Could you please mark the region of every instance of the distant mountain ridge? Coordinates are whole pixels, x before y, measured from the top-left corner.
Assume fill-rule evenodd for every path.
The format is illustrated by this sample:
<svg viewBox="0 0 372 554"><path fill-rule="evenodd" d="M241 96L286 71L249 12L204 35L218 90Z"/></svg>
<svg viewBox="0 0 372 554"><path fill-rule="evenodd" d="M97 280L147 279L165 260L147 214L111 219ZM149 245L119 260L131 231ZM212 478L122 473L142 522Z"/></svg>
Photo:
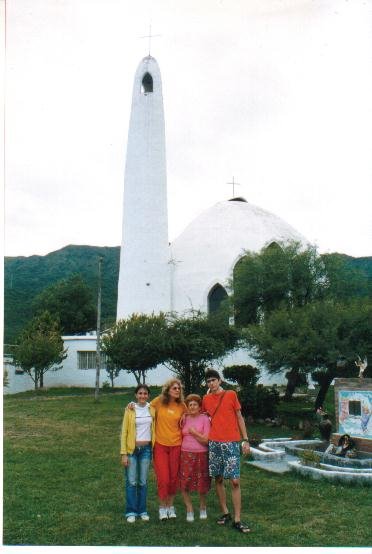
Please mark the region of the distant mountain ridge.
<svg viewBox="0 0 372 554"><path fill-rule="evenodd" d="M117 289L119 269L120 247L102 247L83 245L68 245L59 250L50 253L44 256L35 255L31 256L5 257L4 278L4 340L5 344L11 344L28 321L33 315L33 302L35 298L42 290L58 281L69 277L74 274L80 274L91 289L95 299L97 295L98 275L98 263L99 257L103 257L102 272L102 326L109 325L116 319ZM344 255L346 261L352 268L361 269L372 279L372 257L362 257L356 258Z"/></svg>
<svg viewBox="0 0 372 554"><path fill-rule="evenodd" d="M101 247L82 245L69 245L59 250L50 253L44 256L35 255L27 257L5 257L4 278L4 340L6 344L12 343L24 326L33 315L33 302L35 298L42 290L51 285L74 274L80 274L91 289L95 298L97 297L98 283L98 263L99 257L103 257L102 270L102 324L115 321L116 315L117 291L120 251L120 247Z"/></svg>

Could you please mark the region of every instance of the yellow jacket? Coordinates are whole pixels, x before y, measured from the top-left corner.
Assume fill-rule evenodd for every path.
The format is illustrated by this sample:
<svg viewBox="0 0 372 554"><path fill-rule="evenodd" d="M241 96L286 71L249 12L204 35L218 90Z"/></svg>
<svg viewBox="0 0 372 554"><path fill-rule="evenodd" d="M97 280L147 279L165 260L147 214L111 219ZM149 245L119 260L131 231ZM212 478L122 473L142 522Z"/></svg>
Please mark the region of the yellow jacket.
<svg viewBox="0 0 372 554"><path fill-rule="evenodd" d="M124 415L122 424L121 439L121 445L120 454L132 454L135 448L136 436L136 414L134 409L125 408ZM150 413L152 418L151 434L152 446L154 446L155 440L155 410L153 407L149 406Z"/></svg>

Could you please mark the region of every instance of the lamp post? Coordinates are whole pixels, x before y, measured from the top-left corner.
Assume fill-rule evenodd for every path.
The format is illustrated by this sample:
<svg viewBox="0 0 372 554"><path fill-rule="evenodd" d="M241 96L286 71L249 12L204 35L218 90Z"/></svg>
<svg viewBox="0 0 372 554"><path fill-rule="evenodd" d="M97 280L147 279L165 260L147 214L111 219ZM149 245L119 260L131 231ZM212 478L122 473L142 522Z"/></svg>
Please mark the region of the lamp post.
<svg viewBox="0 0 372 554"><path fill-rule="evenodd" d="M98 286L97 309L97 316L96 349L96 372L95 395L95 401L98 401L99 393L100 370L101 366L100 336L101 316L101 274L102 262L103 258L99 256L98 267Z"/></svg>

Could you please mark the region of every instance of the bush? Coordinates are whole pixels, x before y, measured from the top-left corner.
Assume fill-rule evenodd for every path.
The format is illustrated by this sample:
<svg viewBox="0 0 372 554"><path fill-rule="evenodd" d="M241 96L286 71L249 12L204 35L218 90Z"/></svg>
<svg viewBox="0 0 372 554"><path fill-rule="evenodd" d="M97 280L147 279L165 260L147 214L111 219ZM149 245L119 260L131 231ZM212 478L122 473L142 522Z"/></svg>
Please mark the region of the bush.
<svg viewBox="0 0 372 554"><path fill-rule="evenodd" d="M279 393L276 387L266 387L257 384L259 378L260 370L250 365L235 365L227 367L223 370L223 374L226 379L238 383L239 387L239 396L242 407L242 412L243 416L252 416L258 418L274 418L277 414L277 407L279 403Z"/></svg>
<svg viewBox="0 0 372 554"><path fill-rule="evenodd" d="M242 407L242 412L243 416L251 416L255 415L254 412L256 397L256 384L259 378L259 370L251 365L235 365L224 368L223 373L224 378L239 384L239 396Z"/></svg>
<svg viewBox="0 0 372 554"><path fill-rule="evenodd" d="M259 369L250 365L232 365L224 368L223 373L224 377L229 380L233 382L237 383L242 387L253 386L257 384L259 377L260 372Z"/></svg>
<svg viewBox="0 0 372 554"><path fill-rule="evenodd" d="M261 384L256 386L256 395L254 409L254 415L259 418L274 418L277 416L279 401L279 392L275 386L269 387L265 387Z"/></svg>

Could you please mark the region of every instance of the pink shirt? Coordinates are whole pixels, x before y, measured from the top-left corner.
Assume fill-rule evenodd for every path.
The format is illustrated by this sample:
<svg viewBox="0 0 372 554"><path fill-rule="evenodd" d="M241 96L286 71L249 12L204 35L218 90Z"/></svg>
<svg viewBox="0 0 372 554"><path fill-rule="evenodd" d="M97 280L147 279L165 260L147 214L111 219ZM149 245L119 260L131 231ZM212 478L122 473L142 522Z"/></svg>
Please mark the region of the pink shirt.
<svg viewBox="0 0 372 554"><path fill-rule="evenodd" d="M208 450L208 445L201 444L196 438L189 433L189 429L192 427L198 432L208 437L210 429L210 422L209 417L205 414L200 414L194 417L189 415L186 416L184 425L182 429L182 443L181 450L191 452L204 452Z"/></svg>

